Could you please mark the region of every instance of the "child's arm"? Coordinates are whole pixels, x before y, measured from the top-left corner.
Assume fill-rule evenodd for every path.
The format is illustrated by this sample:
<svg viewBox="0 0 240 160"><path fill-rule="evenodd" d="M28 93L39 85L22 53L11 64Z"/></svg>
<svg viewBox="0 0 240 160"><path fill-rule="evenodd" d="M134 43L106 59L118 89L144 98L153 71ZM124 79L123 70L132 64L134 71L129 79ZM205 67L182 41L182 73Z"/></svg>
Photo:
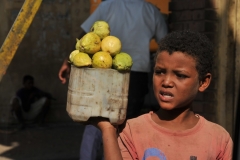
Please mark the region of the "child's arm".
<svg viewBox="0 0 240 160"><path fill-rule="evenodd" d="M107 160L123 160L121 154L118 144L117 139L117 130L110 122L106 121L100 121L102 122L98 122L97 126L99 127L102 132L102 136L104 149L104 159Z"/></svg>

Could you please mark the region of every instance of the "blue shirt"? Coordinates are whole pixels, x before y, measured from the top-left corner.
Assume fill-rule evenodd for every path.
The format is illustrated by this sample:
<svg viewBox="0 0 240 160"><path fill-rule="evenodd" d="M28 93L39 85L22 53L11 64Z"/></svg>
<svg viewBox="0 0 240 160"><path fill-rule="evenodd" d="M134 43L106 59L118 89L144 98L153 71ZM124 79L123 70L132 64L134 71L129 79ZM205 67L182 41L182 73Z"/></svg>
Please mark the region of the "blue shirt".
<svg viewBox="0 0 240 160"><path fill-rule="evenodd" d="M85 32L89 32L94 22L98 20L103 20L109 23L111 32L110 34L117 37L121 40L122 46L122 50L120 51L130 54L133 60L133 65L131 69L132 71L143 72L150 72L150 51L149 47L151 38L155 38L157 42L167 34L167 26L164 18L157 7L149 3L144 0L106 0L108 1L101 2L98 7L90 16L81 26L81 27Z"/></svg>

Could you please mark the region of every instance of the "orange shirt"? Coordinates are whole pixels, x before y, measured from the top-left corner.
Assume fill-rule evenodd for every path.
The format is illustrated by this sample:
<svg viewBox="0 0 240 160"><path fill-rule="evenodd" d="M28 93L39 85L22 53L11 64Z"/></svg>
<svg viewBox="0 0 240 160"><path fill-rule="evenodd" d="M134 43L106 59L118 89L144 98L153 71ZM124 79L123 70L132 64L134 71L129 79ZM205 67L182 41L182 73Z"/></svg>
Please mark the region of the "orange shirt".
<svg viewBox="0 0 240 160"><path fill-rule="evenodd" d="M137 118L128 120L125 127L119 136L118 141L122 155L124 160L215 160L230 160L232 156L232 151L233 143L231 138L228 132L224 128L219 125L206 120L206 119L201 116L197 124L192 128L184 131L174 132L158 125L151 119L152 112L138 117Z"/></svg>

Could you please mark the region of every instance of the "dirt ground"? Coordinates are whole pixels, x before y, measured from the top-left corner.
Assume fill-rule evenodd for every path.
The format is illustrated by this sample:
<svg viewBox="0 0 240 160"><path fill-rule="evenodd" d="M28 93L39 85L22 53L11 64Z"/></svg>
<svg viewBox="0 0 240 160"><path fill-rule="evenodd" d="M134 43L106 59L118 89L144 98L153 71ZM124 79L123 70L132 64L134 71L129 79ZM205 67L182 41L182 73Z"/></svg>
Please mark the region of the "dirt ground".
<svg viewBox="0 0 240 160"><path fill-rule="evenodd" d="M69 122L67 123L57 123L47 124L47 127L44 128L32 125L28 125L28 129L17 131L12 133L9 131L13 131L14 127L12 126L1 126L0 131L0 160L79 160L79 150L83 132L84 130L84 126L75 122Z"/></svg>

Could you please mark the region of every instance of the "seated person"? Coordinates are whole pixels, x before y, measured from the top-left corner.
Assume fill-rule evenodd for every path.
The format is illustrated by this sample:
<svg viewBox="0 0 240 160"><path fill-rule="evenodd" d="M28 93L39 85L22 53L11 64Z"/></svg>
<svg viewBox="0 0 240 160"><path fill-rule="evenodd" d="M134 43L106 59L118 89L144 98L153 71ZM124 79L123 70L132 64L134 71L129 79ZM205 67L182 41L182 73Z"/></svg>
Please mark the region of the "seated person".
<svg viewBox="0 0 240 160"><path fill-rule="evenodd" d="M24 87L20 89L16 92L16 94L12 99L10 105L11 103L11 111L13 114L18 120L21 125L20 124L20 129L24 129L26 120L32 120L40 125L43 125L45 118L46 115L49 110L51 102L52 96L48 93L41 90L34 86L34 78L30 75L25 75L23 78L23 85Z"/></svg>

